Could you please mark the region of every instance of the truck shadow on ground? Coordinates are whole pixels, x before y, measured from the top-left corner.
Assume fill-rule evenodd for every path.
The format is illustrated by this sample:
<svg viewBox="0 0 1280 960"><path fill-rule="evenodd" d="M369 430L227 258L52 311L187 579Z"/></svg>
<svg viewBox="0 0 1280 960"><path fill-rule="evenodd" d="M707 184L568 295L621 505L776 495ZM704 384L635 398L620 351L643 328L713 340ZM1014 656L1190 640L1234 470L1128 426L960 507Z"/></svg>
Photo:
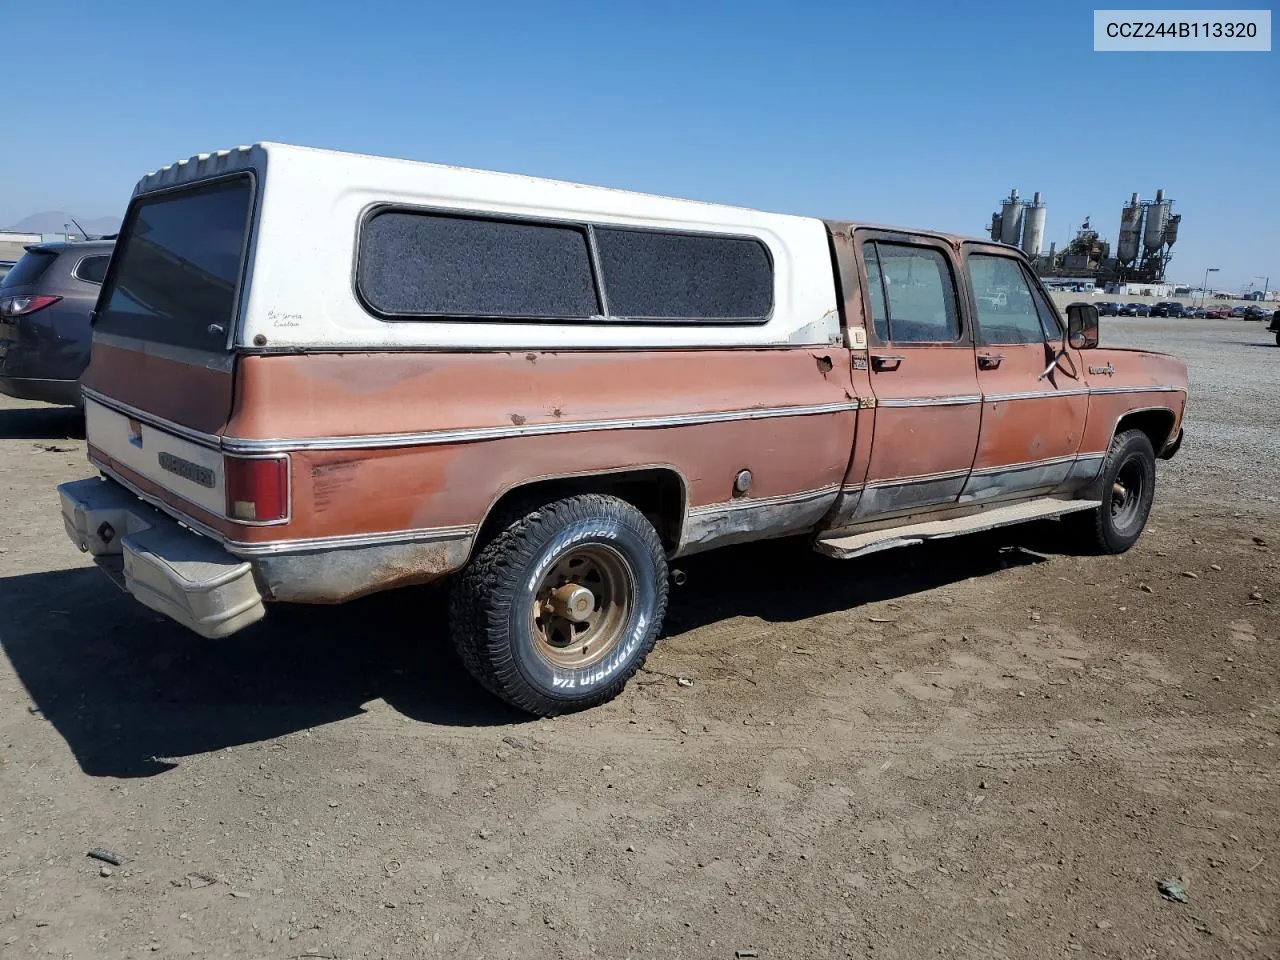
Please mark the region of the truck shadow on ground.
<svg viewBox="0 0 1280 960"><path fill-rule="evenodd" d="M84 417L82 412L72 407L40 406L12 409L0 409L0 439L30 439L34 440L65 439L85 439Z"/></svg>
<svg viewBox="0 0 1280 960"><path fill-rule="evenodd" d="M54 725L87 775L142 778L171 770L183 757L281 736L357 715L369 701L380 698L407 716L428 724L482 726L518 723L529 719L500 703L470 679L448 644L445 591L437 588L409 589L334 607L274 607L265 621L222 641L202 640L118 592L94 567L0 578L0 608L6 611L0 643L30 695L32 711ZM840 562L816 556L803 543L781 542L726 549L681 563L690 584L673 592L667 631L681 632L731 616L754 615L773 621L790 621L874 601L899 597L1040 559L997 539L970 539L964 544L931 544L862 561Z"/></svg>

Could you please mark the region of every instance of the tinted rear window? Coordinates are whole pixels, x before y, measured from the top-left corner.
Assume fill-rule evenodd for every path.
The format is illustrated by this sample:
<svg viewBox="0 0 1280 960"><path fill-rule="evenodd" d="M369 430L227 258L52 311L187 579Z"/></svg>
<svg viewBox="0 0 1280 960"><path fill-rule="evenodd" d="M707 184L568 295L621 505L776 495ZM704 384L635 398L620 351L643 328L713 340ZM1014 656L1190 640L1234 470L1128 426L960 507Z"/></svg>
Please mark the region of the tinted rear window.
<svg viewBox="0 0 1280 960"><path fill-rule="evenodd" d="M600 314L585 229L576 226L406 212L390 211L374 215L366 224L360 236L358 283L361 294L374 310L386 316L436 316L582 319Z"/></svg>
<svg viewBox="0 0 1280 960"><path fill-rule="evenodd" d="M37 250L27 251L0 282L0 286L11 287L36 283L57 257L57 253Z"/></svg>
<svg viewBox="0 0 1280 960"><path fill-rule="evenodd" d="M98 284L103 283L109 262L109 256L104 255L86 257L79 262L75 270L76 278L89 283Z"/></svg>
<svg viewBox="0 0 1280 960"><path fill-rule="evenodd" d="M98 321L98 330L168 344L212 350L225 350L235 317L239 284L252 198L252 180L245 176L146 198L131 207L116 247L117 264L103 298Z"/></svg>
<svg viewBox="0 0 1280 960"><path fill-rule="evenodd" d="M772 308L773 284L772 264L765 246L755 239L595 227L610 315L624 318L710 320L764 320Z"/></svg>

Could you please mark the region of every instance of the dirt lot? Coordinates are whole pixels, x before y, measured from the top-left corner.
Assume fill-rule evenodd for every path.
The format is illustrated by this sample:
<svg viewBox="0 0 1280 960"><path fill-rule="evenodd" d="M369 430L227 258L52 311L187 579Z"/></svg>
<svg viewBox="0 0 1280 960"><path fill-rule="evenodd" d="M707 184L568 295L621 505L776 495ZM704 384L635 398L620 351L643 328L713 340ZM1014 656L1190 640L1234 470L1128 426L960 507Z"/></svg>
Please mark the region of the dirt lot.
<svg viewBox="0 0 1280 960"><path fill-rule="evenodd" d="M527 722L499 707L470 682L448 649L439 594L419 589L335 609L276 610L267 622L222 643L201 642L119 594L62 535L53 485L88 473L74 416L8 401L0 410L0 469L9 517L0 544L0 957L676 957L725 958L1099 956L1148 958L1280 956L1280 429L1280 351L1257 323L1107 319L1103 340L1164 347L1189 359L1194 386L1183 453L1162 469L1149 533L1127 557L1101 559L1063 553L1052 526L838 563L786 543L705 555L683 565L690 583L675 593L666 636L635 685L608 707L553 721ZM126 858L107 875L85 852L103 846ZM1161 878L1182 878L1189 903L1161 898Z"/></svg>

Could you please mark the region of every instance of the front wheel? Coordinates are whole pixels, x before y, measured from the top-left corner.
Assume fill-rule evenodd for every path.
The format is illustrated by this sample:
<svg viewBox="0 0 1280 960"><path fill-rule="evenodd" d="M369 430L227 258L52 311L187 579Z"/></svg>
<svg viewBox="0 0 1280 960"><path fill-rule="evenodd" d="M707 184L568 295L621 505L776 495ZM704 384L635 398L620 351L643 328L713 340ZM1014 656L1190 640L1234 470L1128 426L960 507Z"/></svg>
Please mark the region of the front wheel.
<svg viewBox="0 0 1280 960"><path fill-rule="evenodd" d="M1151 441L1142 430L1132 429L1116 435L1104 460L1099 477L1087 497L1102 502L1094 511L1076 515L1078 528L1088 546L1100 553L1119 554L1131 548L1141 535L1147 521L1153 500L1155 483L1155 455Z"/></svg>
<svg viewBox="0 0 1280 960"><path fill-rule="evenodd" d="M454 582L450 608L451 631L456 648L470 673L486 688L515 707L546 717L598 705L617 695L642 664L657 640L666 609L668 572L664 551L654 527L635 507L617 498L589 494L564 498L537 508L511 523L483 547Z"/></svg>

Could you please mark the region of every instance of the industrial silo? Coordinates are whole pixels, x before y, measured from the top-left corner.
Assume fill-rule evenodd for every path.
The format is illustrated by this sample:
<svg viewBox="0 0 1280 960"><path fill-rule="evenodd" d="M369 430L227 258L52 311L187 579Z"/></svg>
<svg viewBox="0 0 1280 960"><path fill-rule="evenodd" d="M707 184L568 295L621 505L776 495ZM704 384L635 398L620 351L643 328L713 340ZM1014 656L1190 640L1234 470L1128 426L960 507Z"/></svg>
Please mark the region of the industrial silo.
<svg viewBox="0 0 1280 960"><path fill-rule="evenodd" d="M1121 224L1117 249L1117 258L1120 263L1127 266L1137 260L1143 223L1143 207L1139 204L1138 193L1133 193L1130 203L1122 209Z"/></svg>
<svg viewBox="0 0 1280 960"><path fill-rule="evenodd" d="M1033 202L1025 208L1022 242L1022 250L1029 256L1033 258L1040 256L1043 241L1046 213L1046 209L1041 200L1041 192L1036 192L1033 197Z"/></svg>
<svg viewBox="0 0 1280 960"><path fill-rule="evenodd" d="M1181 215L1178 214L1169 216L1164 233L1164 241L1167 246L1171 246L1176 242Z"/></svg>
<svg viewBox="0 0 1280 960"><path fill-rule="evenodd" d="M990 230L990 237L993 241L1000 242L1002 235L1002 219L1000 213L996 212L992 214Z"/></svg>
<svg viewBox="0 0 1280 960"><path fill-rule="evenodd" d="M1014 246L1018 245L1021 237L1023 222L1023 207L1018 198L1017 190L1013 188L1009 198L1003 201L1001 213L1001 242Z"/></svg>
<svg viewBox="0 0 1280 960"><path fill-rule="evenodd" d="M1170 203L1164 199L1164 193L1161 189L1157 191L1155 200L1148 209L1143 236L1143 243L1145 250L1148 254L1154 253L1160 249L1164 241L1165 228L1169 219Z"/></svg>

